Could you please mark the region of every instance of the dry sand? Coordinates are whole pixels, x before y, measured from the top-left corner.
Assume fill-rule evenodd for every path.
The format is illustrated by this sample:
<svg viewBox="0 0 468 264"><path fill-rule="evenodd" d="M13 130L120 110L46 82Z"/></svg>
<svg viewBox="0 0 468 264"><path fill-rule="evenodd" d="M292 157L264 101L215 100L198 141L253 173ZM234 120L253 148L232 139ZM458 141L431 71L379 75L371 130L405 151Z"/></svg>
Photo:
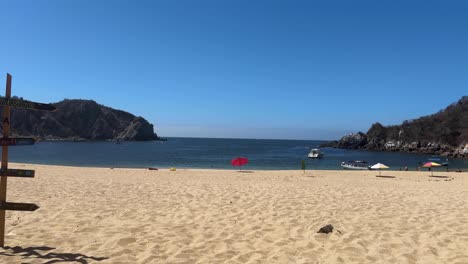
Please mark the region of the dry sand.
<svg viewBox="0 0 468 264"><path fill-rule="evenodd" d="M427 172L407 172L385 171L382 175L393 175L397 178L378 178L372 171L308 171L305 175L300 171L258 171L244 172L216 170L160 170L92 168L13 164L11 168L28 168L37 170L34 179L8 178L8 202L36 202L41 208L34 212L7 211L6 249L0 249L0 263L422 263L468 263L468 211L467 207L468 173L435 172L436 176L448 176L448 178L429 177ZM318 228L331 223L336 229L330 234L317 234Z"/></svg>

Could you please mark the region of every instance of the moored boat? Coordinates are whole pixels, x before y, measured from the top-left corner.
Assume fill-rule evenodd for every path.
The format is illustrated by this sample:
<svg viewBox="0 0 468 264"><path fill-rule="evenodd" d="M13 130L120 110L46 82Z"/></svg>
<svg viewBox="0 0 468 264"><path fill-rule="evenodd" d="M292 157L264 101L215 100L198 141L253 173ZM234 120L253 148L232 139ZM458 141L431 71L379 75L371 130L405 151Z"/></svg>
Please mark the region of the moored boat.
<svg viewBox="0 0 468 264"><path fill-rule="evenodd" d="M358 170L368 170L370 169L366 161L346 161L348 162L343 162L342 161L341 166L343 169Z"/></svg>
<svg viewBox="0 0 468 264"><path fill-rule="evenodd" d="M308 155L308 158L322 158L324 154L318 149L312 149Z"/></svg>

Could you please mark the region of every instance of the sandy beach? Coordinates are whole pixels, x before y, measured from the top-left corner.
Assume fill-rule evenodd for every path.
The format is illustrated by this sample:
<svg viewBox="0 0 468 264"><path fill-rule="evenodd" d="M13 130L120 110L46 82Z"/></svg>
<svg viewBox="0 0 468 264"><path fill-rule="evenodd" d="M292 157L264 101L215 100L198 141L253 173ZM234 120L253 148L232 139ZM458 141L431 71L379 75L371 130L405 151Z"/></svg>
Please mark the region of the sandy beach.
<svg viewBox="0 0 468 264"><path fill-rule="evenodd" d="M20 164L10 164L9 168L36 169L36 177L31 179L9 177L7 201L12 202L28 202L38 204L41 208L34 212L7 211L6 248L0 250L0 263L410 263L468 263L468 173L436 172L432 178L428 172L383 171L382 175L395 177L374 177L379 173L372 171L295 171L179 170L175 171L163 170L91 168ZM327 224L332 224L335 228L331 234L318 234L318 229Z"/></svg>

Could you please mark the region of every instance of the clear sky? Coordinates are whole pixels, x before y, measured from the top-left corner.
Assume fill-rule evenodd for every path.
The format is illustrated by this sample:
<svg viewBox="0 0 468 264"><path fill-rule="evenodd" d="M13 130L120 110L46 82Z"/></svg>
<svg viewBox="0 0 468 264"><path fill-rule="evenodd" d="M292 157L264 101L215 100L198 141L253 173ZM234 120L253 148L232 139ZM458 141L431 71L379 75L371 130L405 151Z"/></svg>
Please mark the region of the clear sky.
<svg viewBox="0 0 468 264"><path fill-rule="evenodd" d="M67 98L92 99L102 104L143 116L155 125L156 132L161 136L317 139L335 139L348 132L365 131L376 120L386 125L400 123L404 120L434 113L468 93L468 1L292 1L193 0L153 1L1 1L0 81L4 84L6 71L13 75L13 94L38 102L55 102Z"/></svg>

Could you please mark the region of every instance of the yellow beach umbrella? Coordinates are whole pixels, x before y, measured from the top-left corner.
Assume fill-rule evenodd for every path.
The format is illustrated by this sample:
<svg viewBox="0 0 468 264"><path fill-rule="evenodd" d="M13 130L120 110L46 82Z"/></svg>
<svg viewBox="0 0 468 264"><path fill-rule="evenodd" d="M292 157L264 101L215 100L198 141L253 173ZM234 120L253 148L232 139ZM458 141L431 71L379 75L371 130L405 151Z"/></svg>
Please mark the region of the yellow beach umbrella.
<svg viewBox="0 0 468 264"><path fill-rule="evenodd" d="M442 165L435 162L428 162L426 163L421 167L424 167L429 168L434 167L439 167ZM431 170L431 176L433 176L433 170Z"/></svg>
<svg viewBox="0 0 468 264"><path fill-rule="evenodd" d="M381 169L388 169L389 167L384 164L380 163L376 163L378 164L373 164L375 165L371 166L371 169L378 169L379 171L379 176L381 176Z"/></svg>

